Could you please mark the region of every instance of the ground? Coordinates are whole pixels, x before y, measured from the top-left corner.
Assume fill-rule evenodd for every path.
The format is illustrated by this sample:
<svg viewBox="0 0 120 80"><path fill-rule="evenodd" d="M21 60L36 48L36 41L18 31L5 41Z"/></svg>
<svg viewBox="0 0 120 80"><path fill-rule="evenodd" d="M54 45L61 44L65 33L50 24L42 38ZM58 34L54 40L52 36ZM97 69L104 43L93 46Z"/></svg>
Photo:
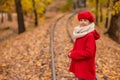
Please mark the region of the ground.
<svg viewBox="0 0 120 80"><path fill-rule="evenodd" d="M43 22L39 24L39 26L33 29L33 27L31 28L32 27L29 28L30 25L33 25L29 18L26 18L27 31L19 35L17 33L17 28L16 15L14 14L13 22L10 22L0 23L0 80L51 80L51 61L50 59L51 55L49 50L50 40L50 35L51 31L50 30L50 26L55 19L64 14L65 13L57 12L52 12L51 15L46 15L45 21L44 19ZM105 36L104 32L106 31L103 26L99 26L98 28L96 25L96 30L100 33L101 37L97 42L97 51L96 56L97 70L97 74L100 79L101 80L105 80L106 77L110 80L119 80L120 78L120 62L119 64L120 58L120 44L117 43L110 38L107 34ZM71 43L69 38L66 32L66 21L68 17L73 13L69 12L67 16L60 20L57 25L55 31L55 51L56 63L57 67L56 68L58 80L73 80L75 79L73 74L72 74L68 71L69 63L68 52L72 47L73 44ZM72 21L72 25L70 28L71 34L74 26L75 27L78 23L76 17L73 17L71 23ZM53 13L55 16L52 15Z"/></svg>

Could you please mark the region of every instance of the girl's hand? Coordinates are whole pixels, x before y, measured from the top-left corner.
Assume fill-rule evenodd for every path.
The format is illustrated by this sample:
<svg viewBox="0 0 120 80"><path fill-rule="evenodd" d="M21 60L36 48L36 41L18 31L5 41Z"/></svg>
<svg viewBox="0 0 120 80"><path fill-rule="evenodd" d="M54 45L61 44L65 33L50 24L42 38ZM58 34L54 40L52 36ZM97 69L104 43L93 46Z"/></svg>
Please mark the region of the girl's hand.
<svg viewBox="0 0 120 80"><path fill-rule="evenodd" d="M70 58L71 52L72 51L71 49L68 53L68 57Z"/></svg>
<svg viewBox="0 0 120 80"><path fill-rule="evenodd" d="M70 53L67 55L70 56L72 54Z"/></svg>

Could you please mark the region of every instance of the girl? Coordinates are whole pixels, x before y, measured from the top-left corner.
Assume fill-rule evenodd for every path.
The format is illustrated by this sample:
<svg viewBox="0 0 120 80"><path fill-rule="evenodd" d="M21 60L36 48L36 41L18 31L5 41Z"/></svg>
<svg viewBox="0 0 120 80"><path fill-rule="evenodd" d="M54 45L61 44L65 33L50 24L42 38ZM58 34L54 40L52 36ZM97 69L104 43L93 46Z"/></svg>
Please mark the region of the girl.
<svg viewBox="0 0 120 80"><path fill-rule="evenodd" d="M70 51L69 56L71 58L71 62L69 70L71 72L73 72L78 79L79 80L95 80L96 76L96 67L95 62L96 48L96 44L95 40L99 39L100 37L100 36L97 32L94 27L95 27L94 21L95 21L94 17L90 12L86 11L78 13L79 26L75 27L74 32L73 30L73 35L75 39L74 45L72 50Z"/></svg>

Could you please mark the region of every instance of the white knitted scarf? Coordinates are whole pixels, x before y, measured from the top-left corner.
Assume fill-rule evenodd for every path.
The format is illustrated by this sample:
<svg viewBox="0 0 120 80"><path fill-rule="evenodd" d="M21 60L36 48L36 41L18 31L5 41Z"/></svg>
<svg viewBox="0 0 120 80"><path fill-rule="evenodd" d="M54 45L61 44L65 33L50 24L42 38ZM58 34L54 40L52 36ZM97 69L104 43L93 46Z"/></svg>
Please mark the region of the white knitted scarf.
<svg viewBox="0 0 120 80"><path fill-rule="evenodd" d="M95 24L93 23L92 23L87 26L82 27L78 26L74 28L73 35L75 39L78 38L80 38L84 36L93 31L94 31Z"/></svg>

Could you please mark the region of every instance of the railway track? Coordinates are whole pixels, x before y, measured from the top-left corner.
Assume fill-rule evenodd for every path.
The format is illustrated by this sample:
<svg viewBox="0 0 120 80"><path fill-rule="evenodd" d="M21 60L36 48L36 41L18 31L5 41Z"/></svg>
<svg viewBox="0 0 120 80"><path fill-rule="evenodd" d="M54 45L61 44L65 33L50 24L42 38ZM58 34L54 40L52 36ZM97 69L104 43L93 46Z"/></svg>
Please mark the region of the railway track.
<svg viewBox="0 0 120 80"><path fill-rule="evenodd" d="M52 76L52 80L73 80L75 79L73 75L68 73L68 70L67 70L69 66L68 63L69 65L69 59L66 58L68 58L67 55L68 55L67 52L68 51L67 49L65 53L65 51L63 51L65 47L72 41L73 43L73 40L69 30L69 24L67 23L70 23L71 18L74 17L75 13L76 14L81 10L78 10L70 14L66 13L56 19L51 26L50 42L50 46L51 60L51 64ZM66 46L62 47L61 44L67 45ZM65 35L60 35L63 34ZM59 39L62 38L64 39Z"/></svg>
<svg viewBox="0 0 120 80"><path fill-rule="evenodd" d="M54 31L57 23L61 18L65 16L65 14L61 16L55 20L55 23L54 21L51 27L50 41L50 47L51 57L51 61L52 67L51 65L52 71L52 76L53 80L56 80L56 76L55 65L55 61L54 56L55 58L54 49Z"/></svg>

